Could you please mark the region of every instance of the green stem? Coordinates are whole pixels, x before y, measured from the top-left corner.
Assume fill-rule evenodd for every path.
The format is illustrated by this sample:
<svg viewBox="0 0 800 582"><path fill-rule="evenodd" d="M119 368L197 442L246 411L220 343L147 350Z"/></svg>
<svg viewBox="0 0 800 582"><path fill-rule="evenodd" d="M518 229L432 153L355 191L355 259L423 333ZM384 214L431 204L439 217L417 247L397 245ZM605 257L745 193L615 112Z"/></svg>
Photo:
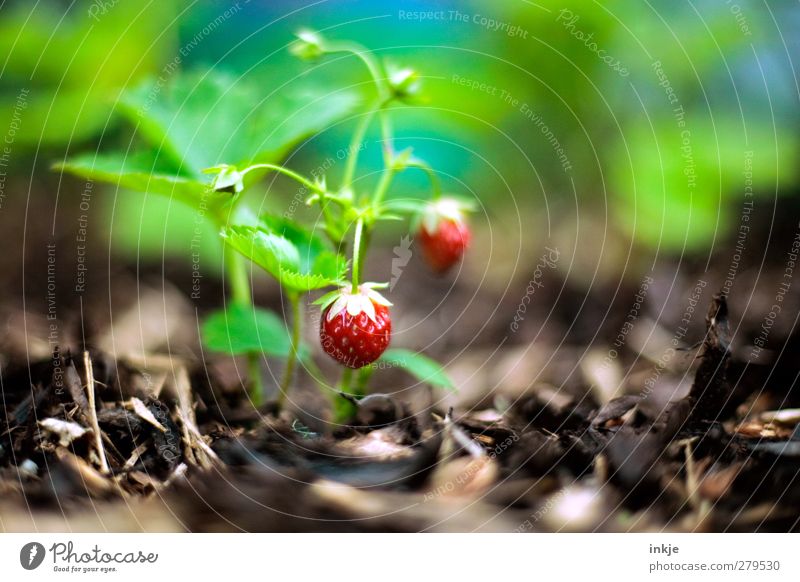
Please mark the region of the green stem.
<svg viewBox="0 0 800 582"><path fill-rule="evenodd" d="M390 164L384 171L380 181L373 196L373 200L372 204L375 209L379 208L390 186L395 174L395 170Z"/></svg>
<svg viewBox="0 0 800 582"><path fill-rule="evenodd" d="M302 320L300 312L300 296L296 293L289 293L288 298L290 303L292 315L292 325L290 351L283 378L281 382L280 391L278 398L279 407L283 408L289 390L296 365L302 325Z"/></svg>
<svg viewBox="0 0 800 582"><path fill-rule="evenodd" d="M342 374L339 385L339 391L350 394L353 371L353 368L345 367Z"/></svg>
<svg viewBox="0 0 800 582"><path fill-rule="evenodd" d="M224 243L223 247L226 278L230 282L232 302L247 306L252 305L252 296L247 273L247 267L243 257L229 245ZM260 354L253 352L247 354L247 362L248 374L251 384L250 397L255 407L259 407L263 402L263 385L261 375Z"/></svg>
<svg viewBox="0 0 800 582"><path fill-rule="evenodd" d="M231 302L244 305L248 305L252 304L250 284L248 278L246 264L243 257L229 245L224 244L224 258L226 275L231 287Z"/></svg>
<svg viewBox="0 0 800 582"><path fill-rule="evenodd" d="M354 415L356 411L356 406L350 401L339 394L337 394L334 401L334 423L341 424ZM350 386L352 381L353 370L347 367L343 370L339 385L339 392L347 394L351 394L351 390Z"/></svg>
<svg viewBox="0 0 800 582"><path fill-rule="evenodd" d="M418 159L413 159L406 163L406 167L413 168L417 168L423 170L427 175L433 191L433 200L438 200L442 194L441 183L437 174L426 162Z"/></svg>
<svg viewBox="0 0 800 582"><path fill-rule="evenodd" d="M354 394L358 396L364 396L366 392L367 384L375 369L372 365L359 369L355 387Z"/></svg>
<svg viewBox="0 0 800 582"><path fill-rule="evenodd" d="M241 172L242 177L249 172L258 169L265 169L272 170L287 176L295 180L303 185L311 191L321 194L325 194L325 189L299 174L282 166L271 164L257 164L250 166Z"/></svg>
<svg viewBox="0 0 800 582"><path fill-rule="evenodd" d="M383 150L384 164L387 168L393 165L394 161L394 154L391 122L385 108L380 111L381 131L383 146Z"/></svg>
<svg viewBox="0 0 800 582"><path fill-rule="evenodd" d="M371 53L364 47L355 43L347 42L333 42L327 44L324 48L326 52L330 53L339 52L345 52L353 54L363 62L367 68L377 89L379 100L382 103L388 100L390 93L385 76L383 74L377 61L373 58Z"/></svg>
<svg viewBox="0 0 800 582"><path fill-rule="evenodd" d="M367 112L361 119L351 140L343 178L342 189L348 191L351 187L362 143L367 130L375 114L379 109L381 105L377 104L371 108Z"/></svg>
<svg viewBox="0 0 800 582"><path fill-rule="evenodd" d="M357 222L354 240L353 255L352 282L352 293L358 293L361 274L362 260L362 245L364 226L364 221L363 217L360 217Z"/></svg>

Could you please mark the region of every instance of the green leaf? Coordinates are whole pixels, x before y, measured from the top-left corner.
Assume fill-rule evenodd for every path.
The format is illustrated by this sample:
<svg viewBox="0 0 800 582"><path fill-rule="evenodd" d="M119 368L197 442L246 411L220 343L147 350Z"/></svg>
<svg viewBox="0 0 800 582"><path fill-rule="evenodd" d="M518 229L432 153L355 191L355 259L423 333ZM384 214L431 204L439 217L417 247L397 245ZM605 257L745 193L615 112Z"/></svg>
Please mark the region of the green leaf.
<svg viewBox="0 0 800 582"><path fill-rule="evenodd" d="M315 268L315 263L319 257L329 253L330 249L322 238L295 222L276 215L265 214L260 217L260 223L267 231L283 237L290 241L299 250L299 271L304 272L318 273L325 272L325 265L319 269Z"/></svg>
<svg viewBox="0 0 800 582"><path fill-rule="evenodd" d="M121 112L137 125L147 141L171 157L174 163L197 175L202 169L221 164L232 164L242 167L258 162L276 162L286 155L291 147L307 136L320 132L352 111L360 100L354 92L333 91L320 85L320 81L292 83L279 91L270 88L281 84L271 80L229 75L213 70L191 72L177 76L169 86L162 88L157 80L149 80L135 89L125 92L122 98Z"/></svg>
<svg viewBox="0 0 800 582"><path fill-rule="evenodd" d="M260 227L238 225L225 228L222 235L227 244L264 269L279 281L281 285L294 292L302 293L338 284L345 276L347 264L344 258L328 249L322 240L293 222L275 217L262 217Z"/></svg>
<svg viewBox="0 0 800 582"><path fill-rule="evenodd" d="M211 191L207 182L167 172L152 152L141 152L134 155L116 154L84 154L54 166L54 168L88 179L107 182L119 187L145 193L170 197L198 210L218 208L232 199L231 194Z"/></svg>
<svg viewBox="0 0 800 582"><path fill-rule="evenodd" d="M743 199L739 184L745 171L751 171L755 197L762 193L781 191L796 180L797 147L791 147L794 142L781 127L774 136L772 127L757 125L743 127L740 121L722 120L712 124L701 116L688 118L683 129L677 127L674 119L667 118L651 125L642 123L625 131L625 141L619 143L613 159L618 161L608 173L616 198L613 208L616 220L640 242L673 253L707 249L734 224L732 210L741 206Z"/></svg>
<svg viewBox="0 0 800 582"><path fill-rule="evenodd" d="M119 188L165 196L183 203L206 216L216 213L233 198L231 193L210 191L213 179L203 174L202 169L224 163L257 161L267 163L279 162L298 141L325 128L350 112L359 101L355 93L330 91L317 79L312 88L292 81L291 87L273 93L265 90L266 82L262 79L235 78L214 71L207 73L176 74L168 86L152 80L124 93L119 109L138 129L139 136L150 142L151 148L135 152L84 154L57 165L57 169L85 178L109 183ZM307 290L325 284L325 278L304 278L293 268L285 276L295 285ZM329 270L324 260L321 265L299 270L300 274ZM263 172L255 171L248 174L245 184L255 182ZM146 247L137 243L133 248L138 252Z"/></svg>
<svg viewBox="0 0 800 582"><path fill-rule="evenodd" d="M223 267L222 244L217 227L206 221L199 220L199 211L185 205L172 202L169 198L162 196L141 196L133 191L121 191L113 203L103 204L104 218L109 226L111 243L116 254L136 263L162 265L167 257L174 259L193 271L199 266L201 277L220 277Z"/></svg>
<svg viewBox="0 0 800 582"><path fill-rule="evenodd" d="M47 146L66 146L80 142L110 129L109 116L120 89L127 84L140 82L143 77L158 73L164 65L164 56L177 50L177 27L165 27L163 23L173 22L178 11L173 0L149 4L145 12L133 2L97 2L57 5L41 3L2 3L0 22L0 52L3 56L3 73L0 85L0 119L7 120L13 115L21 88L26 88L24 120L15 135L15 146L35 151Z"/></svg>
<svg viewBox="0 0 800 582"><path fill-rule="evenodd" d="M379 360L395 366L402 367L410 374L420 381L431 385L435 387L444 388L451 391L455 391L456 387L440 364L430 358L419 353L404 349L394 348L387 350Z"/></svg>
<svg viewBox="0 0 800 582"><path fill-rule="evenodd" d="M211 314L202 325L202 337L204 345L210 350L234 355L241 355L249 353L263 353L270 356L289 357L291 341L287 330L282 320L273 312L248 305L230 304L227 310L219 310Z"/></svg>

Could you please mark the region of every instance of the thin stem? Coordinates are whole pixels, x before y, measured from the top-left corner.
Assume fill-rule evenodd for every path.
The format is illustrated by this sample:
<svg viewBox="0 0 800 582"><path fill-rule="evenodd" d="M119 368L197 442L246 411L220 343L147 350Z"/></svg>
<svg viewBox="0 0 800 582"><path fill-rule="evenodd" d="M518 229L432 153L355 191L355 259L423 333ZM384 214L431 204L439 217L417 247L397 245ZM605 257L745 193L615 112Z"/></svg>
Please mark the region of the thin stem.
<svg viewBox="0 0 800 582"><path fill-rule="evenodd" d="M352 54L359 58L366 66L375 85L378 93L379 100L383 102L387 101L390 95L390 91L386 84L386 80L377 61L373 57L371 53L364 47L355 43L347 42L332 42L325 45L325 51L329 53L340 52L347 52Z"/></svg>
<svg viewBox="0 0 800 582"><path fill-rule="evenodd" d="M347 190L351 187L362 143L367 130L375 114L379 109L381 105L377 104L368 110L366 114L361 118L354 134L351 140L343 178L342 189Z"/></svg>
<svg viewBox="0 0 800 582"><path fill-rule="evenodd" d="M326 52L347 52L356 56L365 64L376 87L378 97L376 106L371 109L362 121L353 140L356 145L360 144L364 133L375 112L380 112L381 122L381 130L383 142L384 156L385 163L388 165L392 157L391 136L391 127L385 110L392 97L391 91L386 78L378 62L366 48L355 43L345 42L332 42L325 47ZM351 160L348 160L344 182L344 187L349 187L352 181L352 177L355 167L355 161L352 161L352 168L350 168ZM357 150L353 157L357 158Z"/></svg>
<svg viewBox="0 0 800 582"><path fill-rule="evenodd" d="M271 164L257 164L250 166L241 172L242 177L249 172L258 169L266 169L276 171L293 179L300 183L312 191L323 195L326 191L320 186L309 180L296 172L282 166Z"/></svg>
<svg viewBox="0 0 800 582"><path fill-rule="evenodd" d="M413 159L406 163L406 167L422 169L426 173L433 189L433 199L438 200L442 195L441 183L438 176L431 167L430 165L423 161L418 159Z"/></svg>
<svg viewBox="0 0 800 582"><path fill-rule="evenodd" d="M334 423L339 425L343 423L354 415L357 409L355 404L338 393L333 402ZM350 368L344 368L339 385L339 392L346 394L350 394L350 385L352 381L353 370Z"/></svg>
<svg viewBox="0 0 800 582"><path fill-rule="evenodd" d="M224 261L226 275L231 287L232 302L247 306L252 305L252 296L247 273L247 267L243 257L229 245L223 244ZM262 404L264 391L261 375L260 354L253 352L247 354L247 362L248 374L251 383L250 398L256 408Z"/></svg>
<svg viewBox="0 0 800 582"><path fill-rule="evenodd" d="M372 203L374 208L379 208L390 186L395 174L395 170L390 164L384 171L374 194Z"/></svg>
<svg viewBox="0 0 800 582"><path fill-rule="evenodd" d="M362 245L364 226L364 220L362 216L357 221L354 241L353 254L352 283L352 292L357 294L360 281L362 262Z"/></svg>
<svg viewBox="0 0 800 582"><path fill-rule="evenodd" d="M292 315L292 325L290 349L289 355L280 388L280 392L278 398L279 407L282 408L288 394L296 365L300 338L302 325L302 320L300 312L300 296L296 293L289 293L288 298L290 303Z"/></svg>
<svg viewBox="0 0 800 582"><path fill-rule="evenodd" d="M353 368L345 367L342 374L339 385L339 391L345 393L350 394L353 371Z"/></svg>
<svg viewBox="0 0 800 582"><path fill-rule="evenodd" d="M356 384L354 390L354 394L358 396L365 396L367 384L375 369L373 366L366 366L358 370L358 376L356 380Z"/></svg>
<svg viewBox="0 0 800 582"><path fill-rule="evenodd" d="M251 305L252 301L250 285L247 274L246 264L243 257L234 249L230 245L224 244L224 258L226 275L231 287L231 302L246 305Z"/></svg>
<svg viewBox="0 0 800 582"><path fill-rule="evenodd" d="M381 131L383 147L384 166L389 167L393 164L394 152L391 122L384 106L380 111Z"/></svg>

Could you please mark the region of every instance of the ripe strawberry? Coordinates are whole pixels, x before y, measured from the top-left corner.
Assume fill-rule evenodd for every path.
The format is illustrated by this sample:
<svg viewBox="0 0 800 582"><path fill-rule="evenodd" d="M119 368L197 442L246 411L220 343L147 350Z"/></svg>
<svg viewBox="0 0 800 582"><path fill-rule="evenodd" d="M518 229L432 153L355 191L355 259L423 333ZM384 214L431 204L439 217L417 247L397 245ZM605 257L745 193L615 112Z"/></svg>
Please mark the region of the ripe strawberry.
<svg viewBox="0 0 800 582"><path fill-rule="evenodd" d="M373 289L374 284L366 283L359 286L359 292L354 294L349 286L328 294L316 302L322 305L322 316L320 328L320 341L325 352L346 367L357 369L376 361L390 344L391 320L388 307L392 305L379 293Z"/></svg>
<svg viewBox="0 0 800 582"><path fill-rule="evenodd" d="M451 199L444 198L428 205L423 215L418 235L422 245L423 253L429 265L438 273L443 274L461 259L471 240L471 233L465 219L464 212L464 206L461 202Z"/></svg>

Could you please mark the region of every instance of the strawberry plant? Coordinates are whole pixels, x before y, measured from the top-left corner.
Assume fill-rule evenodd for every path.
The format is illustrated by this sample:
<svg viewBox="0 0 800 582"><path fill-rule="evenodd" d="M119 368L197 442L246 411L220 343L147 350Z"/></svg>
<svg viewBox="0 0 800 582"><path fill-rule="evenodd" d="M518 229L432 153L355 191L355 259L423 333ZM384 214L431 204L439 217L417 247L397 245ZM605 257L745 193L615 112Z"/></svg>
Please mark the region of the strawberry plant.
<svg viewBox="0 0 800 582"><path fill-rule="evenodd" d="M470 239L465 216L472 206L466 201L443 195L436 172L409 149L395 151L390 112L396 103L413 104L419 98L420 80L414 69L397 67L379 60L359 44L331 41L316 33L303 30L289 49L303 60L317 60L338 52L356 56L366 67L375 94L360 115L349 144L340 183L333 189L322 176L311 178L278 163L298 139L317 132L353 111L359 101L347 91L322 91L317 84L299 94L282 95L281 105L258 98L256 89L212 74L179 77L166 93L154 99L152 85L124 94L122 112L137 123L137 133L150 147L133 154L93 154L67 160L57 167L81 176L110 182L120 187L166 196L197 209L198 213L217 228L223 241L226 280L232 296L225 309L210 314L202 326L203 343L211 350L250 358L251 399L257 404L261 401L259 361L264 355L286 358L277 404L283 403L300 361L322 387L335 395L336 418L343 421L352 411L353 401L364 394L370 377L380 362L392 367L401 367L421 381L436 387L452 388L452 383L438 364L420 353L391 347L391 303L379 292L389 285L363 281L365 260L377 223L408 219L418 227L425 256L436 271L443 272L460 259ZM318 219L310 225L268 212L255 217L244 197L269 172L278 173L300 184L307 193L306 206L319 209ZM307 294L334 287L314 302L320 309L319 337L322 350L344 367L335 391L325 382L302 338L303 300ZM276 280L290 307L289 329L274 312L253 306L245 258ZM359 153L372 123L380 127L383 165L377 185L369 190L354 187ZM431 199L387 199L396 175L408 169L423 170L431 182ZM197 135L204 124L214 130Z"/></svg>
<svg viewBox="0 0 800 582"><path fill-rule="evenodd" d="M348 396L361 396L378 360L404 368L423 382L450 388L452 384L437 363L420 354L389 348L391 337L391 303L378 291L389 286L384 283L364 282L364 264L374 229L379 222L409 218L430 236L421 237L427 253L428 239L439 240L436 259L432 264L438 272L450 267L460 258L469 241L469 232L465 217L471 206L469 202L452 197L443 197L437 175L432 168L409 149L397 152L394 148L390 115L391 107L397 103L413 104L419 97L420 79L414 69L398 67L378 60L362 46L353 43L332 41L315 32L301 31L289 50L303 60L315 61L335 53L348 53L357 57L367 69L374 87L374 97L360 117L347 149L348 155L339 188L330 188L325 179L310 180L286 168L268 168L286 173L306 186L310 193L305 203L320 209L318 222L330 246L300 225L268 214L261 216L258 225L230 225L222 233L226 243L274 276L286 291L293 308L292 343L295 347L301 335L297 301L301 293L331 286L337 287L314 302L320 309L319 337L322 350L343 366L342 377L338 385L339 392ZM380 127L383 150L383 168L377 184L371 191L356 191L354 185L359 153L369 127L376 120ZM396 174L412 168L424 171L431 181L432 200L428 202L409 198L386 200ZM350 413L349 404L353 398L336 399L337 418L341 420ZM254 165L240 169L226 165L222 169L226 176L243 175L262 166ZM346 264L340 254L349 248L349 260ZM343 280L348 263L350 267L350 280ZM290 356L290 362L296 358L296 348Z"/></svg>
<svg viewBox="0 0 800 582"><path fill-rule="evenodd" d="M116 151L112 149L80 155L55 164L57 169L82 177L111 184L125 195L130 191L162 197L194 209L194 223L208 224L217 232L234 220L239 223L252 214L245 200L244 190L255 185L273 163L279 161L302 139L318 132L350 113L359 97L348 91L330 92L316 84L262 94L261 84L210 71L178 74L163 88L163 80L151 80L120 94L116 111L135 128L133 136ZM260 360L264 355L287 359L292 351L285 325L275 313L253 306L246 262L227 244L223 259L223 269L229 293L227 308L211 314L203 324L204 343L209 350L248 357L251 400L258 406L262 400ZM219 163L224 160L259 166L246 173L236 173ZM158 218L143 216L142 223Z"/></svg>

